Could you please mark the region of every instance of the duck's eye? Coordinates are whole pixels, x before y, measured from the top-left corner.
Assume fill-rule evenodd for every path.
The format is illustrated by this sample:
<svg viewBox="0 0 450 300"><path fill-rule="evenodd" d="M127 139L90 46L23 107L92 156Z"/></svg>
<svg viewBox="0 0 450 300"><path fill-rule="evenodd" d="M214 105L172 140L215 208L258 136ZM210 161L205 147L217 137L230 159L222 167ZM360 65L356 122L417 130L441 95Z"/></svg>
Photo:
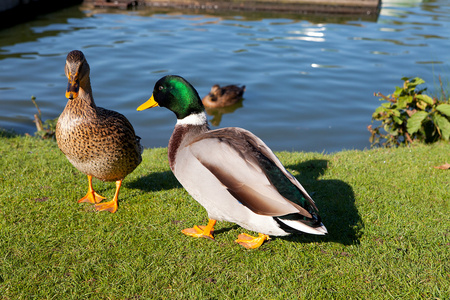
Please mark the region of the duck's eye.
<svg viewBox="0 0 450 300"><path fill-rule="evenodd" d="M158 88L160 91L164 89L164 87L163 86L159 86Z"/></svg>

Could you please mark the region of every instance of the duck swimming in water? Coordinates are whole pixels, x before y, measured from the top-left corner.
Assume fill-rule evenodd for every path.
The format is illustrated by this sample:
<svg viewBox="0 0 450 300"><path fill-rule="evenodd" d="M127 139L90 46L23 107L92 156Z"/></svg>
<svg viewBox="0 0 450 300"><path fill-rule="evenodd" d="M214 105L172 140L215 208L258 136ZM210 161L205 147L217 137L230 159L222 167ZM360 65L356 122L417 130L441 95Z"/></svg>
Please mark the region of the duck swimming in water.
<svg viewBox="0 0 450 300"><path fill-rule="evenodd" d="M245 85L241 87L234 85L230 85L222 87L216 84L211 88L210 94L209 92L202 100L203 105L208 108L220 108L232 105L236 103L241 100L244 92L246 88Z"/></svg>

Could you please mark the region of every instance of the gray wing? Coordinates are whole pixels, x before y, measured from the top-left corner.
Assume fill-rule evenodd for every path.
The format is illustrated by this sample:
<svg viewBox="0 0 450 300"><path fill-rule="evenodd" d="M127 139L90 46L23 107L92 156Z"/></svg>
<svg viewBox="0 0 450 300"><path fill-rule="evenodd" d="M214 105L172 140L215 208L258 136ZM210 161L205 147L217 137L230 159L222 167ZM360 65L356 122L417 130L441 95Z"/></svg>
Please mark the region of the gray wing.
<svg viewBox="0 0 450 300"><path fill-rule="evenodd" d="M272 216L282 216L290 214L300 214L307 218L313 218L311 214L317 211L315 204L301 185L282 165L278 159L268 147L257 137L250 132L239 128L224 128L207 132L190 143L189 148L191 152L227 189L237 200L257 214Z"/></svg>

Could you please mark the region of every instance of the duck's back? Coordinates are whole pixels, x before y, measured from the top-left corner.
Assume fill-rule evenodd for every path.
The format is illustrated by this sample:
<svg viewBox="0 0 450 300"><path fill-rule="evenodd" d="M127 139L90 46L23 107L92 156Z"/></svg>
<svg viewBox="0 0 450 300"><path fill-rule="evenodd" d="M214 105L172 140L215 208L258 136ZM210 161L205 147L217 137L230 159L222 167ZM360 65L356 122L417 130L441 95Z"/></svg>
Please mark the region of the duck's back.
<svg viewBox="0 0 450 300"><path fill-rule="evenodd" d="M56 131L56 136L59 147L69 160L79 171L105 181L114 181L122 179L136 168L141 161L142 147L139 142L140 138L136 136L133 127L126 117L117 112L98 107L81 110L71 106L70 100L65 109L58 120Z"/></svg>

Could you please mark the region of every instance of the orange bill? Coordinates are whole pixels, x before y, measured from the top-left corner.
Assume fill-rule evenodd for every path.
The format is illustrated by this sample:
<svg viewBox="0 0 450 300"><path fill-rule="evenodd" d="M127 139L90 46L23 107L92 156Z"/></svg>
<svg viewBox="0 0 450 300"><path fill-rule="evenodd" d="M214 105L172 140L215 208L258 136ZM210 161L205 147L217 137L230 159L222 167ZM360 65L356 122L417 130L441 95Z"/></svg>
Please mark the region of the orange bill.
<svg viewBox="0 0 450 300"><path fill-rule="evenodd" d="M74 99L74 98L78 97L79 87L79 80L75 79L69 79L69 80L65 96L69 99Z"/></svg>

